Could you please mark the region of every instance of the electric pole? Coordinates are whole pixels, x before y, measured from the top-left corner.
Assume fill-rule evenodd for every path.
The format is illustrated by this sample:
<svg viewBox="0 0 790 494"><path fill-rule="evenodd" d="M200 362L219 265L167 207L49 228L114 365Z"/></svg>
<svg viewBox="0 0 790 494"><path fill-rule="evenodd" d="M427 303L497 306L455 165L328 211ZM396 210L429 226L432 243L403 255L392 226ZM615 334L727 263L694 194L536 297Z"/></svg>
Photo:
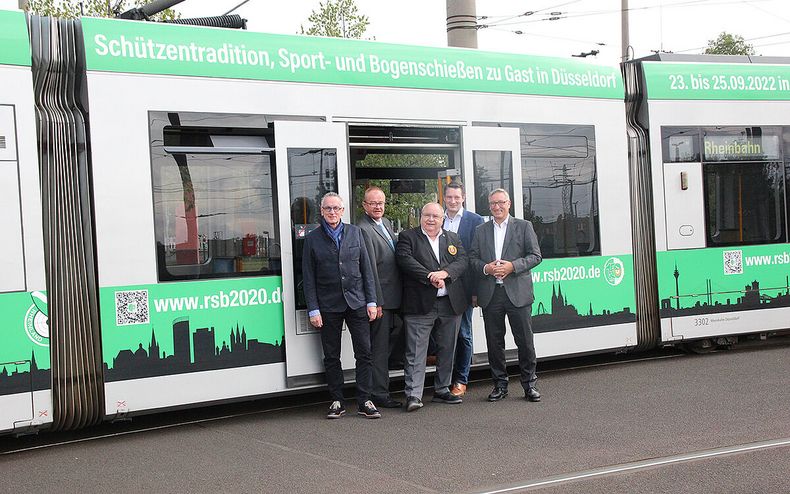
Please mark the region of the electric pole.
<svg viewBox="0 0 790 494"><path fill-rule="evenodd" d="M446 0L447 21L447 36L448 46L454 47L477 48L477 21L475 0Z"/></svg>
<svg viewBox="0 0 790 494"><path fill-rule="evenodd" d="M628 0L621 0L621 33L622 55L622 62L629 60L629 49L630 45L629 34L629 19Z"/></svg>

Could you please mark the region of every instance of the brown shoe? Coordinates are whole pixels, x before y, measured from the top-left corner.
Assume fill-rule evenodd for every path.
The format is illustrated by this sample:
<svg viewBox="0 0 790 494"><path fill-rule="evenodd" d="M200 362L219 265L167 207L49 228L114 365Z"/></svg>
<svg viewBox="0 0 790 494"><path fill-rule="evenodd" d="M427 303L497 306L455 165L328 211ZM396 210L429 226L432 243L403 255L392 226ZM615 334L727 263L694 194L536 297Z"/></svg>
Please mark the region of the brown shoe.
<svg viewBox="0 0 790 494"><path fill-rule="evenodd" d="M461 397L464 396L467 388L467 384L455 383L451 388L450 392L455 396Z"/></svg>

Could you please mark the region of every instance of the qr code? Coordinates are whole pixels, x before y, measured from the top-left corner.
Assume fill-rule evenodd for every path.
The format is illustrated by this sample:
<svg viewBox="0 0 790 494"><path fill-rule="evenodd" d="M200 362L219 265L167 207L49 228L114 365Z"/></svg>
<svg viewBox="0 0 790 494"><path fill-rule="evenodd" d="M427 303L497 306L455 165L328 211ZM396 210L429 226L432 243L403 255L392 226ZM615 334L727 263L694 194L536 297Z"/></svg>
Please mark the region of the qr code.
<svg viewBox="0 0 790 494"><path fill-rule="evenodd" d="M115 292L116 318L116 325L119 326L149 323L149 313L148 290L134 290L132 291L121 291Z"/></svg>
<svg viewBox="0 0 790 494"><path fill-rule="evenodd" d="M732 251L723 251L723 257L724 275L743 274L742 254L742 250L736 250Z"/></svg>

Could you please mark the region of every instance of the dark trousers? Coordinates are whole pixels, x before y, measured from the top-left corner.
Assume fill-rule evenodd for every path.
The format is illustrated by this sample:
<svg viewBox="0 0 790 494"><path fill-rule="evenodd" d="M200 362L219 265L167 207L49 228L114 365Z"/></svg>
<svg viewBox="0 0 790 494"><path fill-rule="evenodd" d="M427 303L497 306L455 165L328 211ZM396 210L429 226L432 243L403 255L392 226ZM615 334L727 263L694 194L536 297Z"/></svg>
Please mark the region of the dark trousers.
<svg viewBox="0 0 790 494"><path fill-rule="evenodd" d="M321 312L323 326L320 330L324 359L326 378L332 401L344 401L342 390L344 381L342 366L340 359L343 320L349 328L356 364L357 403L361 404L370 399L372 371L370 339L370 327L366 307L355 310L349 308L343 312Z"/></svg>
<svg viewBox="0 0 790 494"><path fill-rule="evenodd" d="M389 399L389 370L390 340L394 319L394 311L390 309L383 309L381 318L377 319L370 323L370 331L372 362L372 388L371 395L374 401L385 401Z"/></svg>
<svg viewBox="0 0 790 494"><path fill-rule="evenodd" d="M487 307L483 308L483 314L487 344L488 357L495 386L507 388L508 380L505 358L505 316L507 316L518 351L518 357L521 383L525 390L534 386L537 378L536 373L536 355L534 345L533 333L531 327L531 305L520 307L515 307L507 296L504 287L499 286L495 288L493 296Z"/></svg>

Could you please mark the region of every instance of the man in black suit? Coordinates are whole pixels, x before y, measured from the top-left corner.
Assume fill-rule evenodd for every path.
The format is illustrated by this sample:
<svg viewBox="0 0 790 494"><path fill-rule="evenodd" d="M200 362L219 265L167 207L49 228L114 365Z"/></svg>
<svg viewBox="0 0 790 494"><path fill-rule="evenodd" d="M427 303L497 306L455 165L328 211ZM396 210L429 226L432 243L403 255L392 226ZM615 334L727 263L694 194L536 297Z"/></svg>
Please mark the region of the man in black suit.
<svg viewBox="0 0 790 494"><path fill-rule="evenodd" d="M422 400L429 338L433 331L437 348L437 362L432 401L453 404L461 403L462 399L450 393L449 388L451 381L455 343L459 327L461 315L467 306L466 294L461 279L468 265L467 256L457 234L442 230L444 211L438 203L428 203L421 210L420 226L400 233L396 251L396 259L402 271L403 295L402 306L406 335L405 392L407 398L407 412L415 411L423 406Z"/></svg>
<svg viewBox="0 0 790 494"><path fill-rule="evenodd" d="M320 330L327 383L332 401L326 417L332 419L340 418L345 412L342 389L344 378L340 359L342 326L345 321L350 333L356 361L356 374L358 413L368 418L381 418L380 414L370 399L371 379L370 322L377 317L374 275L361 231L357 226L342 223L343 201L335 192L324 194L321 203L322 224L306 236L303 254L303 284L310 324Z"/></svg>
<svg viewBox="0 0 790 494"><path fill-rule="evenodd" d="M505 360L505 316L507 316L517 346L521 381L527 401L540 401L541 396L535 387L536 377L536 357L531 326L531 308L534 298L531 270L542 261L538 240L531 222L509 216L511 202L508 192L503 189L497 189L489 194L489 207L494 219L477 227L470 252L470 257L473 268L482 278L478 286L478 304L483 308L488 356L495 388L488 397L488 401L499 401L507 396L508 378Z"/></svg>
<svg viewBox="0 0 790 494"><path fill-rule="evenodd" d="M375 281L377 306L377 318L370 323L370 332L372 359L372 400L375 405L386 408L399 408L401 403L392 399L389 392L389 371L390 337L394 322L394 316L401 304L402 289L399 272L395 257L395 244L397 240L390 221L384 215L386 201L384 192L378 187L372 186L365 191L363 203L364 213L357 223L362 232L370 259Z"/></svg>

